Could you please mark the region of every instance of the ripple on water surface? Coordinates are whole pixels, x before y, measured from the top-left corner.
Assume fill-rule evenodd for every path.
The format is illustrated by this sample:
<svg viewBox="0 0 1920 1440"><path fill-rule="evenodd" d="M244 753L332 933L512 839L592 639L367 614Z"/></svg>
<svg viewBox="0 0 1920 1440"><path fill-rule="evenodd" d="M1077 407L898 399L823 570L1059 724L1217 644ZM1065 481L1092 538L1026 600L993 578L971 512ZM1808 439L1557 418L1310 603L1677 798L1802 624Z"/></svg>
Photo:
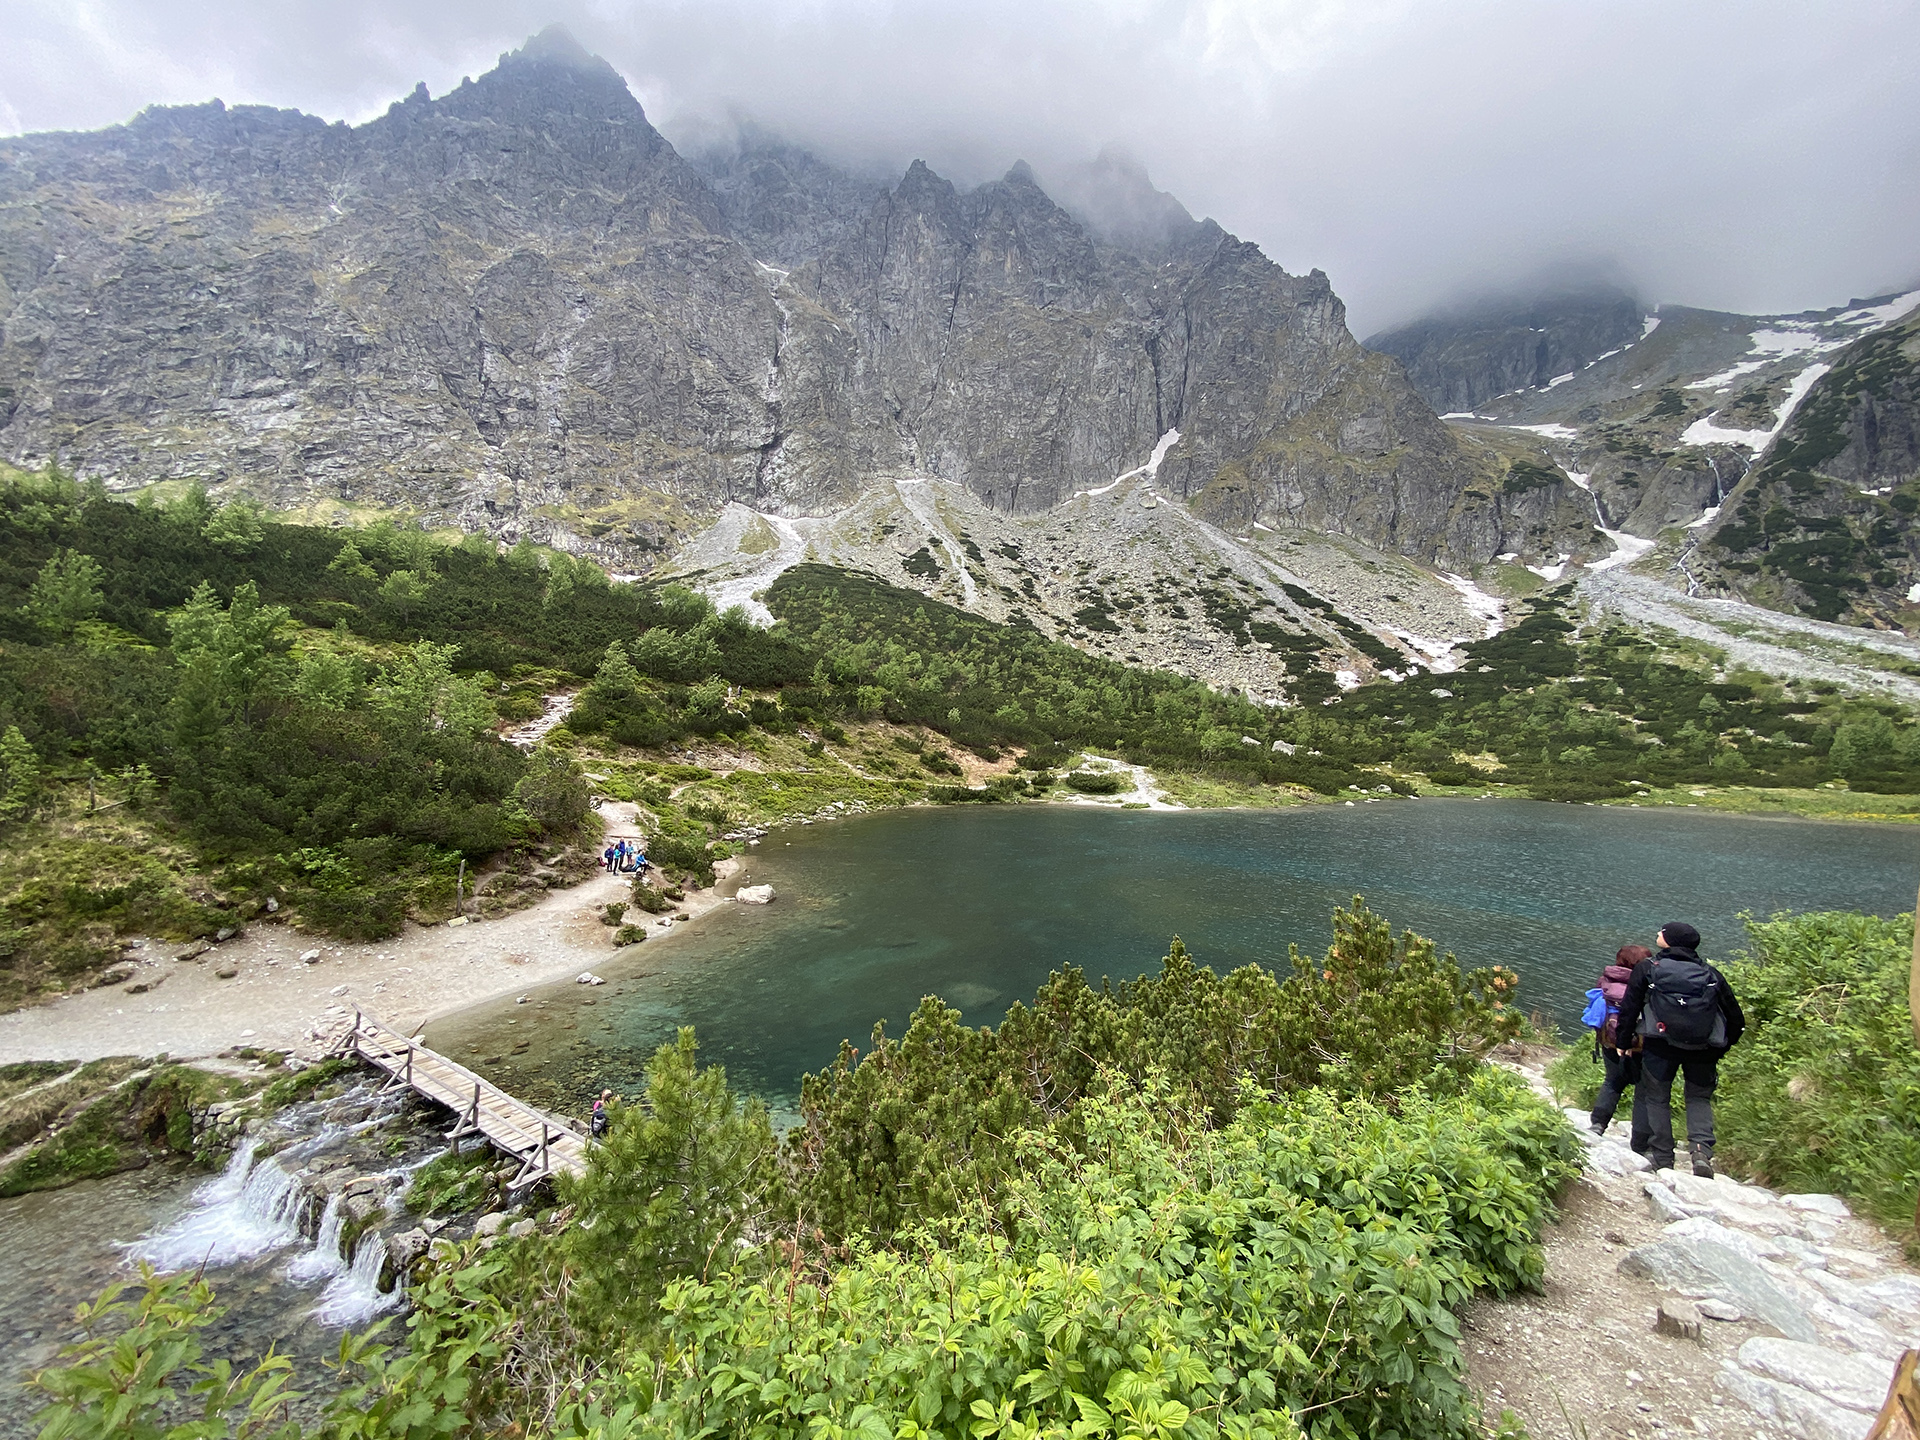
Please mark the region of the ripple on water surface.
<svg viewBox="0 0 1920 1440"><path fill-rule="evenodd" d="M1360 892L1374 909L1437 940L1468 965L1507 964L1522 974L1522 1002L1570 1024L1601 965L1621 943L1648 940L1662 921L1687 918L1702 929L1709 958L1723 958L1744 941L1740 912L1850 908L1888 914L1911 908L1920 867L1920 829L1749 818L1697 812L1496 801L1430 801L1262 812L1148 813L1061 807L895 811L775 834L748 856L746 883L772 882L779 896L771 906L724 906L686 933L609 957L602 989L559 985L446 1018L429 1029L428 1041L528 1099L580 1109L602 1083L634 1092L645 1056L684 1023L698 1027L704 1057L779 1108L797 1093L799 1075L829 1063L843 1036L863 1047L876 1019L896 1035L923 994L939 993L972 1024L992 1024L1062 964L1121 979L1155 969L1175 933L1216 970L1253 962L1286 969L1289 941L1316 955L1328 944L1330 911Z"/></svg>

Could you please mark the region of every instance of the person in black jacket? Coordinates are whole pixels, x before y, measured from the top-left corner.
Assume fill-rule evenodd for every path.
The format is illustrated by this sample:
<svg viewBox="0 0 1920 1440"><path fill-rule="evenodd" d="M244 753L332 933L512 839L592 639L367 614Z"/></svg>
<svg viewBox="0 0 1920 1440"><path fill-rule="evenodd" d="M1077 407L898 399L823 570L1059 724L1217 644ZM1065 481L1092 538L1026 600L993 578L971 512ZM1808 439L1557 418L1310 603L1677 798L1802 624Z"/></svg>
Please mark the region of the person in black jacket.
<svg viewBox="0 0 1920 1440"><path fill-rule="evenodd" d="M1656 937L1656 954L1635 966L1619 1010L1616 1030L1623 1039L1637 1033L1643 1037L1642 1069L1637 1098L1644 1095L1651 1139L1647 1154L1654 1170L1673 1168L1675 1154L1670 1093L1675 1077L1684 1073L1684 1099L1691 1161L1695 1175L1711 1178L1714 1143L1713 1101L1720 1058L1740 1039L1746 1023L1733 989L1722 973L1698 958L1699 933L1693 925L1677 921L1664 925Z"/></svg>

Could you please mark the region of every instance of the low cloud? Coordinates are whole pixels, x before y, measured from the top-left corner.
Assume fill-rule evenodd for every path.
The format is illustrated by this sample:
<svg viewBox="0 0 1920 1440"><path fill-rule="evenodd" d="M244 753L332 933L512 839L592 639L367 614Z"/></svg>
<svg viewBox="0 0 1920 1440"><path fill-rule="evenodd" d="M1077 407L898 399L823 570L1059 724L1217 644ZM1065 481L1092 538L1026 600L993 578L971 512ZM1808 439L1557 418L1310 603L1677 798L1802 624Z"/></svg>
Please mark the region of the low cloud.
<svg viewBox="0 0 1920 1440"><path fill-rule="evenodd" d="M1854 3L1466 0L1450 3L1231 0L936 4L859 0L520 3L516 0L278 0L15 0L0 71L0 122L16 129L89 128L123 120L147 103L221 99L296 107L331 118L367 119L423 79L438 94L556 19L618 67L668 136L689 143L742 114L858 168L896 173L917 156L963 184L998 174L1023 157L1044 177L1114 147L1145 162L1157 183L1294 269L1327 269L1363 334L1466 292L1502 288L1554 267L1612 266L1648 299L1761 312L1830 304L1920 278L1920 116L1909 83L1920 63L1920 3Z"/></svg>

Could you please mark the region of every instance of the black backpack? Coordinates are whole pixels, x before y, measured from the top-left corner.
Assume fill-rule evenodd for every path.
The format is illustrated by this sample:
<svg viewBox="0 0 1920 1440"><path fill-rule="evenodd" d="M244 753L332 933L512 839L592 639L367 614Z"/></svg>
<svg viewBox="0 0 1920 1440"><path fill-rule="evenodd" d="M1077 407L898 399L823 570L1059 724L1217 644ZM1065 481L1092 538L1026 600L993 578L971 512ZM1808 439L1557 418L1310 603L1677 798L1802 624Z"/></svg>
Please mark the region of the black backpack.
<svg viewBox="0 0 1920 1440"><path fill-rule="evenodd" d="M1720 982L1703 961L1664 954L1656 959L1639 1031L1642 1036L1659 1039L1679 1050L1726 1049L1726 1024L1721 1008Z"/></svg>

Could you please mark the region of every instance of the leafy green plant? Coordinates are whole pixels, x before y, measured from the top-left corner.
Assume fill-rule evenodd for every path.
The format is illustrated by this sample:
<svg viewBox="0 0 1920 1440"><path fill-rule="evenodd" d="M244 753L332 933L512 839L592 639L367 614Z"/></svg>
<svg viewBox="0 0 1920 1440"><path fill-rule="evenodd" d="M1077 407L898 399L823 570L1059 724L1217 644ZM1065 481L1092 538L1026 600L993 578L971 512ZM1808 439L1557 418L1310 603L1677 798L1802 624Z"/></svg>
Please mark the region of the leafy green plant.
<svg viewBox="0 0 1920 1440"><path fill-rule="evenodd" d="M648 1327L666 1286L685 1278L705 1279L740 1262L734 1251L765 1204L764 1191L774 1181L777 1149L765 1109L757 1100L742 1101L729 1090L721 1067L699 1068L693 1030L683 1027L674 1043L660 1048L648 1063L645 1097L634 1107L614 1106L608 1136L589 1150L585 1173L563 1181L563 1199L575 1206L582 1219L566 1233L565 1250L575 1278L572 1293L578 1323L611 1334Z"/></svg>
<svg viewBox="0 0 1920 1440"><path fill-rule="evenodd" d="M1920 1192L1920 1053L1914 1046L1907 994L1912 950L1912 915L1888 919L1849 913L1813 913L1749 922L1749 950L1724 967L1750 1021L1747 1034L1721 1064L1717 1114L1723 1158L1778 1188L1841 1192L1882 1223L1910 1236Z"/></svg>
<svg viewBox="0 0 1920 1440"><path fill-rule="evenodd" d="M125 1282L111 1284L96 1302L81 1305L75 1315L83 1338L62 1350L62 1364L36 1373L29 1382L50 1402L36 1417L44 1440L197 1440L228 1435L237 1440L300 1440L304 1429L288 1415L301 1393L290 1389L292 1362L271 1350L254 1366L237 1372L227 1360L204 1363L200 1332L217 1323L225 1311L214 1303L212 1289L196 1275L159 1276L143 1261L137 1291ZM175 1421L170 1417L199 1410L197 1420Z"/></svg>

